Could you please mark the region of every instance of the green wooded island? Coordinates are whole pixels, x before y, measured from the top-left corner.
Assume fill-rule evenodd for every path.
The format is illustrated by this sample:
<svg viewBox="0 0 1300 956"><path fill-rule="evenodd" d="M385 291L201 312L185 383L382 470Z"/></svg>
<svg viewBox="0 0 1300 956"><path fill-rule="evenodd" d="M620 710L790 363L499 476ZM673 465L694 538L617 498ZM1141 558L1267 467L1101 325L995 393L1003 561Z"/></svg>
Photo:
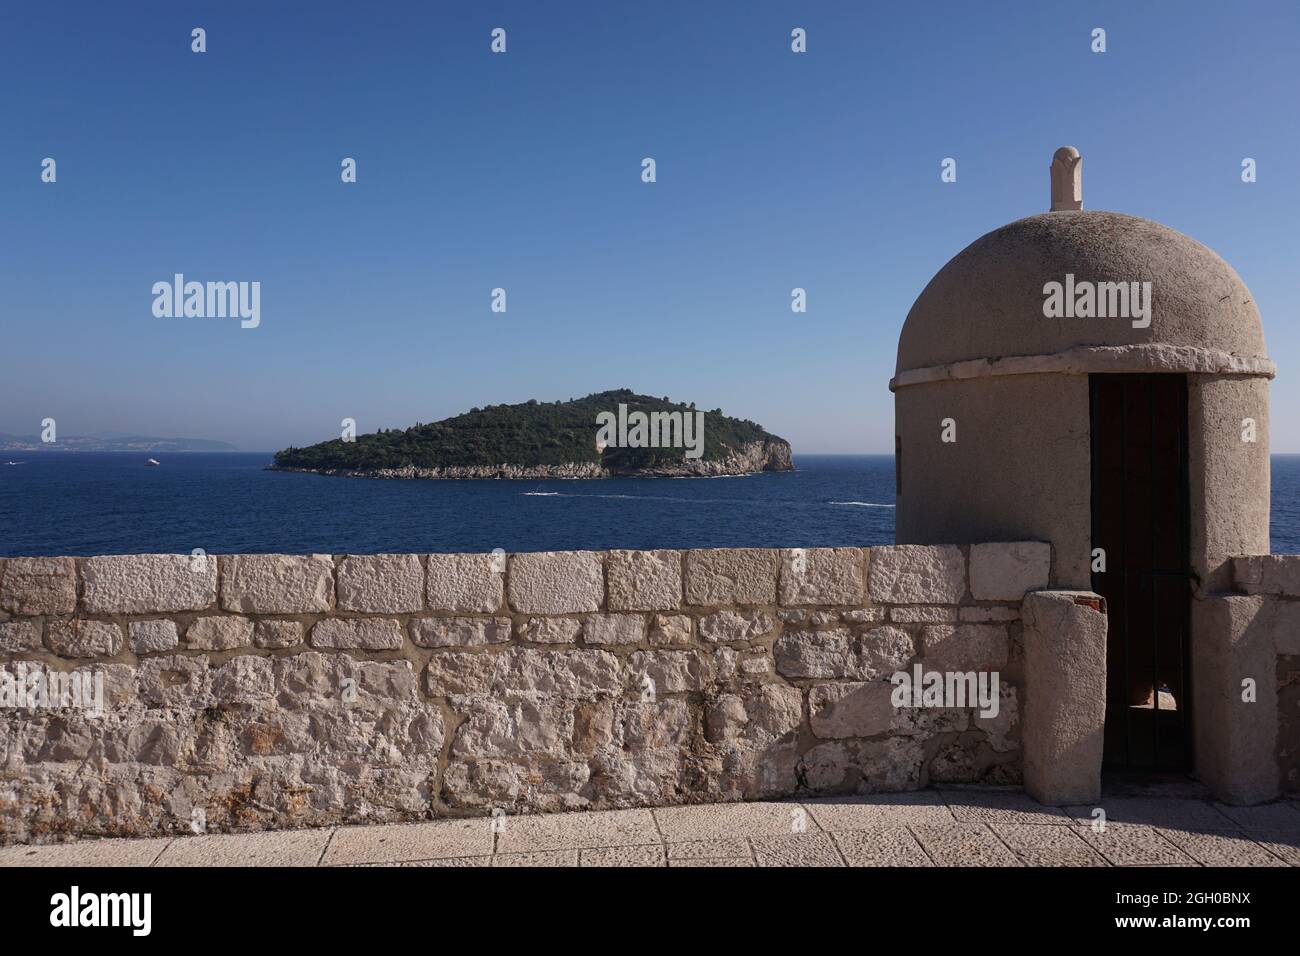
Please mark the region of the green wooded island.
<svg viewBox="0 0 1300 956"><path fill-rule="evenodd" d="M436 422L331 440L301 448L289 447L276 453L270 469L356 477L424 479L495 478L589 478L623 476L672 477L703 477L794 470L790 445L752 421L725 416L720 409L701 411L691 405L634 393L629 389L616 389L564 401L492 405Z"/></svg>

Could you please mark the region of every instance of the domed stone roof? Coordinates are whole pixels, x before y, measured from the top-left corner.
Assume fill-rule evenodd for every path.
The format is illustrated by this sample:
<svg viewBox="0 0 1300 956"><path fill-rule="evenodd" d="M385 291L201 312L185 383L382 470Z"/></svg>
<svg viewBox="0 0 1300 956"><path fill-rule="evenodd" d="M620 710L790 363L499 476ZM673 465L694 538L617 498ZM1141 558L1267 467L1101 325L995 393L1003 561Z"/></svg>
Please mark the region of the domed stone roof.
<svg viewBox="0 0 1300 956"><path fill-rule="evenodd" d="M1063 210L1027 217L990 232L969 245L939 271L912 305L900 337L895 387L916 382L1013 372L1162 371L1219 372L1272 376L1259 316L1250 292L1233 269L1210 249L1185 235L1153 221L1113 212ZM1143 329L1124 317L1045 317L1046 283L1066 283L1068 273L1076 284L1150 282L1151 322Z"/></svg>

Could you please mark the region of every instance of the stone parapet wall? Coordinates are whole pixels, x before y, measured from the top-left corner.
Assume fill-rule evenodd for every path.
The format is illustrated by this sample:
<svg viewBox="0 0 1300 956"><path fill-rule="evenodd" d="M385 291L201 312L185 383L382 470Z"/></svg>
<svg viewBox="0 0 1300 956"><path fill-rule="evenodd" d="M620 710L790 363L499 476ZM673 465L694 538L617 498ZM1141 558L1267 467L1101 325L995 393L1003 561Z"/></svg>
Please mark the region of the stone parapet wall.
<svg viewBox="0 0 1300 956"><path fill-rule="evenodd" d="M37 842L78 835L142 835L593 808L610 808L849 792L909 790L940 782L1020 782L1021 599L1049 582L1050 547L1033 542L963 546L403 555L162 555L0 559L0 674L37 672L102 677L102 711L0 700L0 842ZM931 671L999 671L1002 693L997 717L981 717L974 708L896 708L889 676L918 664Z"/></svg>
<svg viewBox="0 0 1300 956"><path fill-rule="evenodd" d="M1259 634L1260 656L1265 661L1276 660L1276 752L1280 785L1283 793L1300 794L1300 555L1254 555L1235 558L1231 561L1234 586L1254 601L1254 626ZM1272 687L1258 699L1266 702L1274 691Z"/></svg>

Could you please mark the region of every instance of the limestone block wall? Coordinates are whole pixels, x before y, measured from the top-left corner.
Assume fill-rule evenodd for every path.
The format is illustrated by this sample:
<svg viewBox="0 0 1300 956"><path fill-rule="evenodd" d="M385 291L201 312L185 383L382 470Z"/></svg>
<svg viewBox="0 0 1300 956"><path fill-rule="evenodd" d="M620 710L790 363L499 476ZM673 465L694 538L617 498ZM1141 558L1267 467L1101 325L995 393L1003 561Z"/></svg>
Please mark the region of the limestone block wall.
<svg viewBox="0 0 1300 956"><path fill-rule="evenodd" d="M1019 711L1022 693L1021 599L1050 580L1051 551L1045 543L821 549L395 555L151 555L0 559L0 842L44 841L79 835L140 835L599 808L918 788L936 782L1017 783L1021 778ZM974 709L894 707L889 676L918 662L928 670L999 671L1002 688L998 716L982 718ZM57 694L42 702L12 696L35 673L101 680L102 710Z"/></svg>
<svg viewBox="0 0 1300 956"><path fill-rule="evenodd" d="M1234 691L1240 692L1240 679L1261 671L1261 677L1256 679L1258 696L1255 706L1276 710L1257 722L1256 734L1271 746L1276 758L1277 778L1282 793L1300 794L1300 555L1257 555L1232 559L1232 576L1237 589L1246 596L1232 599L1248 606L1250 624L1234 632L1235 643L1246 647L1250 663L1258 662L1256 667L1243 667L1234 676Z"/></svg>

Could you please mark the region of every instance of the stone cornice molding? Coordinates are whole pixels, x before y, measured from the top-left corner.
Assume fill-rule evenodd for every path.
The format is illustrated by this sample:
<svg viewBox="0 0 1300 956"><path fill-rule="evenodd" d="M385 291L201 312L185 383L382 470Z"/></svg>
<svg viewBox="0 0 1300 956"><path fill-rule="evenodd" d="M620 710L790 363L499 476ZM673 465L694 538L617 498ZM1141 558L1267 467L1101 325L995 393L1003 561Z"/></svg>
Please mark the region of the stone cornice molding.
<svg viewBox="0 0 1300 956"><path fill-rule="evenodd" d="M1213 349L1162 344L1137 344L1121 346L1079 346L1060 352L1048 354L984 358L904 370L889 381L891 391L914 385L1005 375L1167 372L1224 375L1273 379L1276 374L1276 365L1266 357L1242 356Z"/></svg>

